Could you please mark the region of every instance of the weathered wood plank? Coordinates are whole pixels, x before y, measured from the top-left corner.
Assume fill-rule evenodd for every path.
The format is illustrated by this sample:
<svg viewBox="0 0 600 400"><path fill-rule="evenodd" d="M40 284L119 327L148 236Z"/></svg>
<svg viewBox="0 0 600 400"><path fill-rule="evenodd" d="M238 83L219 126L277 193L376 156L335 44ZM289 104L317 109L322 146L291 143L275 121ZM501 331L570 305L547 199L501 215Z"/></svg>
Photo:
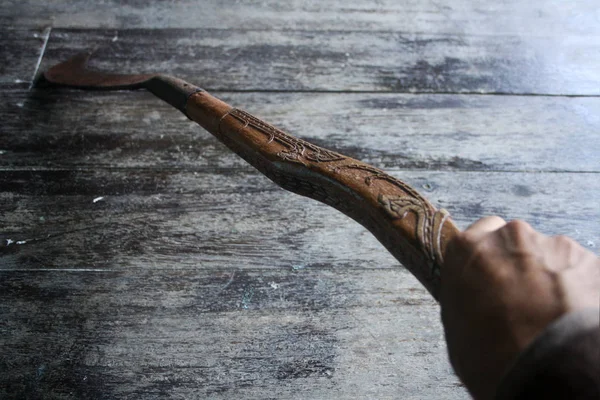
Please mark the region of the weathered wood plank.
<svg viewBox="0 0 600 400"><path fill-rule="evenodd" d="M430 34L414 33L344 31L285 31L192 29L139 29L119 31L103 30L53 29L43 64L44 69L77 53L101 46L92 64L103 69L127 72L160 72L174 74L211 90L267 90L433 92L599 95L597 66L600 62L600 41L586 36L538 37Z"/></svg>
<svg viewBox="0 0 600 400"><path fill-rule="evenodd" d="M600 146L600 98L445 95L282 93L223 93L214 93L231 104L241 107L290 132L314 142L385 169L416 169L502 171L539 171L600 172L600 159L596 153ZM34 167L65 168L130 168L207 169L245 166L245 162L221 145L211 136L171 107L146 92L110 93L38 90L33 92L13 90L0 105L0 118L3 122L0 138L0 167L6 169Z"/></svg>
<svg viewBox="0 0 600 400"><path fill-rule="evenodd" d="M31 84L50 32L49 29L34 28L28 29L0 26L0 58L2 61L0 64L0 88L4 89L9 88L28 88ZM3 5L2 9L7 8Z"/></svg>
<svg viewBox="0 0 600 400"><path fill-rule="evenodd" d="M206 0L200 4L191 0L164 3L160 1L128 2L113 0L92 3L80 0L65 0L40 3L29 0L14 0L0 10L0 23L24 26L52 25L56 27L129 29L134 28L203 28L234 29L238 28L276 30L300 29L321 31L332 30L400 31L409 32L450 33L543 35L559 36L576 33L598 35L600 31L597 21L597 2L593 0L580 0L568 2L558 2L551 0L540 0L533 2L510 0L492 2L485 0L448 0L441 3L431 0L353 0L339 1L297 0L283 2L275 0L262 1Z"/></svg>
<svg viewBox="0 0 600 400"><path fill-rule="evenodd" d="M308 0L244 2L225 0L157 2L55 0L51 2L6 1L0 9L3 100L0 105L0 395L4 399L145 398L261 398L341 398L464 399L469 398L448 365L437 306L420 285L365 230L336 211L278 189L173 110L144 93L26 92L44 46L43 26L67 27L51 37L42 69L74 53L101 44L94 65L111 70L172 72L210 89L237 91L352 91L512 93L598 95L599 38L596 2L450 0L441 5L431 0L322 2ZM392 171L449 210L463 227L486 213L525 219L545 233L567 233L596 253L600 242L598 199L599 102L597 98L343 93L228 93L216 94L299 135Z"/></svg>
<svg viewBox="0 0 600 400"><path fill-rule="evenodd" d="M438 308L428 294L404 273L397 270L364 270L240 271L225 267L210 271L149 271L41 273L23 272L0 273L0 309L3 333L0 390L3 398L138 398L291 398L368 398L375 394L380 398L466 398L466 394L447 364ZM400 365L411 365L410 371L403 369Z"/></svg>
<svg viewBox="0 0 600 400"><path fill-rule="evenodd" d="M397 268L398 263L366 230L340 213L324 205L284 191L253 171L227 170L215 172L143 171L97 171L17 171L0 173L0 227L0 261L4 269L155 268L218 268L224 264L241 268L273 268L294 269L324 265L343 267ZM543 233L569 235L594 251L598 251L600 236L597 224L600 214L597 201L600 185L597 174L565 174L398 171L392 173L416 187L435 203L448 209L462 227L485 215L498 214L508 219L525 219Z"/></svg>

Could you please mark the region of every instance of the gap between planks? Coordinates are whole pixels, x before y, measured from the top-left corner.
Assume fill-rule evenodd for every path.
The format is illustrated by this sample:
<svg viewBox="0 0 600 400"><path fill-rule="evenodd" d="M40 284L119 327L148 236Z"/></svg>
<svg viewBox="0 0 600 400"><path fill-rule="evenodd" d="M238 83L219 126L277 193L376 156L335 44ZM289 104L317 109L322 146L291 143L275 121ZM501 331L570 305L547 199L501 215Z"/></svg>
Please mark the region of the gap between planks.
<svg viewBox="0 0 600 400"><path fill-rule="evenodd" d="M192 173L194 172L215 174L232 172L245 173L254 173L260 176L264 176L249 165L244 168L240 167L236 168L216 168L208 166L199 168L155 167L109 167L94 165L93 166L66 168L38 167L19 167L15 168L7 167L0 167L0 173L31 172L96 172L100 171L111 172L129 172L133 170L146 173L149 172L161 172ZM401 173L402 172L417 172L421 171L432 172L455 173L500 173L523 174L598 174L600 171L594 170L573 171L569 170L531 170L489 169L461 169L401 168L390 168L386 169L380 168L385 172Z"/></svg>
<svg viewBox="0 0 600 400"><path fill-rule="evenodd" d="M413 91L405 92L401 91L379 90L330 90L308 89L307 90L299 89L288 90L284 89L225 89L204 87L203 89L209 92L226 94L231 93L286 93L343 94L384 94L421 95L449 95L458 96L462 95L467 96L500 96L527 97L586 98L599 98L600 94L563 94L541 93L524 93L502 92L454 91Z"/></svg>

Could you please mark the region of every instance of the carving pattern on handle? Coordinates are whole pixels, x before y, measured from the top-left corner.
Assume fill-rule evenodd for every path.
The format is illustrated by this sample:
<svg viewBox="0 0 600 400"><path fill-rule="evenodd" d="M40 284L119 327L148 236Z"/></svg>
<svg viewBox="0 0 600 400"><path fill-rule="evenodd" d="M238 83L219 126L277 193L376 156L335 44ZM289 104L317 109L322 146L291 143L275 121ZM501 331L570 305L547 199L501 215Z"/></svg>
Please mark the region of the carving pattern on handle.
<svg viewBox="0 0 600 400"><path fill-rule="evenodd" d="M417 198L406 196L387 196L380 193L378 200L388 214L395 218L402 219L410 212L414 213L418 222L415 227L418 240L421 245L421 249L431 263L431 274L439 276L440 272L439 267L443 262L443 258L441 250L441 232L445 221L449 218L449 214L445 209L435 210L429 204L425 204Z"/></svg>
<svg viewBox="0 0 600 400"><path fill-rule="evenodd" d="M352 169L367 172L363 182L368 186L372 186L375 181L384 181L399 189L404 194L390 193L381 187L375 201L391 218L401 220L411 213L415 216L414 236L419 244L416 250L422 253L429 269L422 278L435 280L440 278L440 267L443 263L441 239L444 224L449 218L448 212L443 209L437 210L422 196L414 189L402 181L387 174L376 168L294 137L242 110L231 108L221 117L221 121L229 115L244 124L241 130L249 126L266 136L266 144L275 142L285 147L275 155L283 160L309 167L311 163L320 163L335 162L331 170L335 173L346 169ZM279 185L290 191L316 199L342 210L346 208L335 193L324 187L315 184L309 179L302 178L276 167L272 163L255 159L256 166Z"/></svg>
<svg viewBox="0 0 600 400"><path fill-rule="evenodd" d="M173 77L153 74L134 75L108 74L96 71L88 71L84 68L90 54L82 54L52 68L43 75L49 83L85 88L120 89L134 89L145 88L168 103L181 110L187 117L196 122L213 134L228 147L276 183L291 191L329 204L360 223L372 232L383 245L416 276L436 298L440 285L439 267L442 263L442 248L458 231L444 210L437 210L411 187L373 167L289 135L273 126L241 110L234 108L199 88ZM360 174L351 169L363 170Z"/></svg>
<svg viewBox="0 0 600 400"><path fill-rule="evenodd" d="M389 175L378 169L369 165L363 164L350 164L348 165L341 166L337 169L353 169L365 171L370 173L372 173L365 178L365 184L370 185L377 180L384 180L399 188L410 196L420 200L421 203L430 207L433 208L424 197L423 197L414 189L404 182L390 175Z"/></svg>
<svg viewBox="0 0 600 400"><path fill-rule="evenodd" d="M305 164L301 158L314 162L329 162L342 160L346 158L345 156L322 148L300 139L291 136L277 128L265 122L242 110L233 107L228 114L242 122L247 126L252 126L252 127L268 136L268 143L275 141L281 144L288 149L280 151L277 155L284 160Z"/></svg>
<svg viewBox="0 0 600 400"><path fill-rule="evenodd" d="M449 213L444 209L437 210L423 197L415 190L404 182L368 165L360 164L353 164L338 167L338 169L356 169L371 173L365 177L365 184L370 185L376 180L383 180L390 183L403 191L406 195L388 195L381 192L378 196L378 202L392 218L402 219L409 213L413 213L416 218L415 233L420 244L421 250L430 262L432 276L440 275L439 267L443 262L441 247L441 234L444 222L449 218Z"/></svg>

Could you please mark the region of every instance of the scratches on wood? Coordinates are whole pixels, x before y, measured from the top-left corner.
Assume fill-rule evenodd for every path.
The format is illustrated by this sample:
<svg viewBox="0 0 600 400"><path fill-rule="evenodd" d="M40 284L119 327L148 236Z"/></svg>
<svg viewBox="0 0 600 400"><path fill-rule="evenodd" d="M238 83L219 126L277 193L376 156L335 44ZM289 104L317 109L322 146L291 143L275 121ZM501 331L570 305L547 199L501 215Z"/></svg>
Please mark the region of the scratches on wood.
<svg viewBox="0 0 600 400"><path fill-rule="evenodd" d="M313 32L307 31L282 31L276 32L248 30L182 29L131 29L119 32L118 41L113 42L114 30L53 29L43 65L46 68L75 54L99 46L91 65L110 71L170 73L210 90L277 91L353 91L485 93L589 95L600 95L595 77L596 66L600 61L596 43L583 36L571 36L562 38L464 35L441 35L421 33L342 31Z"/></svg>
<svg viewBox="0 0 600 400"><path fill-rule="evenodd" d="M369 162L412 184L437 205L447 208L463 227L486 214L526 219L545 234L566 234L598 253L599 135L597 1L450 0L443 3L428 0L264 1L209 0L196 2L54 0L50 2L6 1L0 9L0 93L0 365L0 398L5 399L176 399L469 398L448 364L438 307L416 280L361 227L333 209L280 190L178 113L146 93L86 93L69 90L27 90L41 57L40 71L74 53L100 45L91 65L108 70L170 72L210 89L224 89L216 95L308 140ZM44 29L52 29L44 52Z"/></svg>
<svg viewBox="0 0 600 400"><path fill-rule="evenodd" d="M600 98L584 98L442 95L273 93L214 93L229 103L248 110L281 128L310 141L385 169L576 172L600 172L600 159L593 154L600 145L600 137L597 133L600 111ZM72 91L12 91L10 101L0 105L0 116L2 120L0 167L7 169L24 169L34 166L56 169L77 168L135 168L203 170L247 168L246 164L211 136L171 107L145 92L91 93Z"/></svg>
<svg viewBox="0 0 600 400"><path fill-rule="evenodd" d="M47 27L42 34L42 38L43 42L37 62L36 62L34 71L30 80L30 84L28 88L30 90L35 86L39 68L41 64L43 58L45 54L46 47L48 43L51 31L51 27Z"/></svg>
<svg viewBox="0 0 600 400"><path fill-rule="evenodd" d="M22 333L5 338L4 345L18 351L9 362L11 366L0 378L3 397L71 393L81 396L114 396L126 398L164 394L197 397L212 396L216 398L246 397L267 392L276 397L301 398L293 394L294 388L302 387L302 396L322 393L323 388L340 398L350 398L354 388L346 383L360 375L373 379L382 374L395 374L388 362L408 362L426 376L439 375L447 385L457 384L456 378L443 374L449 367L444 363L427 364L429 358L443 358L437 309L425 291L398 270L343 270L309 269L301 271L256 270L238 271L232 284L224 292L219 289L230 277L222 272L206 270L141 271L135 270L92 273L77 272L47 273L12 272L10 280L0 279L0 298L10 331ZM392 387L381 387L378 393L436 393L436 385L418 386L400 377ZM240 301L251 287L254 294L248 308L243 308ZM399 326L394 321L397 307L405 308ZM377 330L377 347L373 349L372 328ZM379 365L368 370L356 367L367 363ZM348 308L362 323L347 315ZM27 355L36 350L35 358Z"/></svg>
<svg viewBox="0 0 600 400"><path fill-rule="evenodd" d="M33 81L38 64L41 60L50 32L49 28L33 28L29 29L0 26L0 58L3 60L0 64L0 89L15 88L29 88ZM4 98L3 103L8 99Z"/></svg>
<svg viewBox="0 0 600 400"><path fill-rule="evenodd" d="M430 33L491 35L504 34L529 36L533 35L563 37L570 34L599 34L596 0L578 0L576 4L546 0L527 2L516 0L505 0L492 4L485 0L456 0L440 2L433 0L384 0L368 1L360 0L332 1L298 0L283 2L276 0L261 1L205 0L200 7L194 0L186 0L173 3L110 0L92 4L81 0L64 0L40 3L30 0L14 0L0 10L0 22L16 25L35 26L52 24L56 27L121 29L142 28L181 28L252 29L273 31L290 29L316 31L341 30L423 32Z"/></svg>
<svg viewBox="0 0 600 400"><path fill-rule="evenodd" d="M367 231L340 213L321 204L281 190L265 178L252 171L234 170L230 174L171 171L70 171L66 174L53 171L0 172L0 184L5 190L0 196L2 207L0 246L4 269L84 268L97 269L163 268L221 269L224 263L237 268L282 268L287 270L331 266L348 267L397 268L397 263ZM595 174L563 174L390 171L418 189L438 205L448 209L461 226L465 226L484 215L497 214L508 219L522 218L546 234L567 234L593 250L600 241L595 222L599 216L594 195L582 199L581 193L600 193ZM104 201L93 203L97 196L104 196ZM561 187L560 191L549 193L551 187Z"/></svg>

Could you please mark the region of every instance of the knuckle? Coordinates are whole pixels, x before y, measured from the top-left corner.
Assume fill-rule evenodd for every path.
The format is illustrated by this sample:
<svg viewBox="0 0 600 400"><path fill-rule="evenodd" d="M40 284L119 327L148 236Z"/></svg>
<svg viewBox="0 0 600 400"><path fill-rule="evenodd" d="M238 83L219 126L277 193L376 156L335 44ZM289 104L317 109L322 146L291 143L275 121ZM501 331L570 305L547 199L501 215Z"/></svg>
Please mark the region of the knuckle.
<svg viewBox="0 0 600 400"><path fill-rule="evenodd" d="M504 238L505 242L510 244L512 248L519 249L527 249L529 245L532 241L535 231L527 222L520 220L513 220L508 223L501 229L500 234Z"/></svg>
<svg viewBox="0 0 600 400"><path fill-rule="evenodd" d="M573 249L579 245L574 241L574 240L567 236L563 235L557 235L552 238L553 241L555 246L559 248L568 249Z"/></svg>
<svg viewBox="0 0 600 400"><path fill-rule="evenodd" d="M499 216L495 215L490 215L492 216L487 216L482 218L481 221L484 221L490 224L499 225L505 225L506 223L504 219Z"/></svg>
<svg viewBox="0 0 600 400"><path fill-rule="evenodd" d="M575 242L571 238L565 235L556 235L555 237L554 235L554 239L558 244L573 245Z"/></svg>
<svg viewBox="0 0 600 400"><path fill-rule="evenodd" d="M517 236L523 234L532 232L533 228L526 222L522 220L512 220L507 223L502 229L510 234Z"/></svg>

